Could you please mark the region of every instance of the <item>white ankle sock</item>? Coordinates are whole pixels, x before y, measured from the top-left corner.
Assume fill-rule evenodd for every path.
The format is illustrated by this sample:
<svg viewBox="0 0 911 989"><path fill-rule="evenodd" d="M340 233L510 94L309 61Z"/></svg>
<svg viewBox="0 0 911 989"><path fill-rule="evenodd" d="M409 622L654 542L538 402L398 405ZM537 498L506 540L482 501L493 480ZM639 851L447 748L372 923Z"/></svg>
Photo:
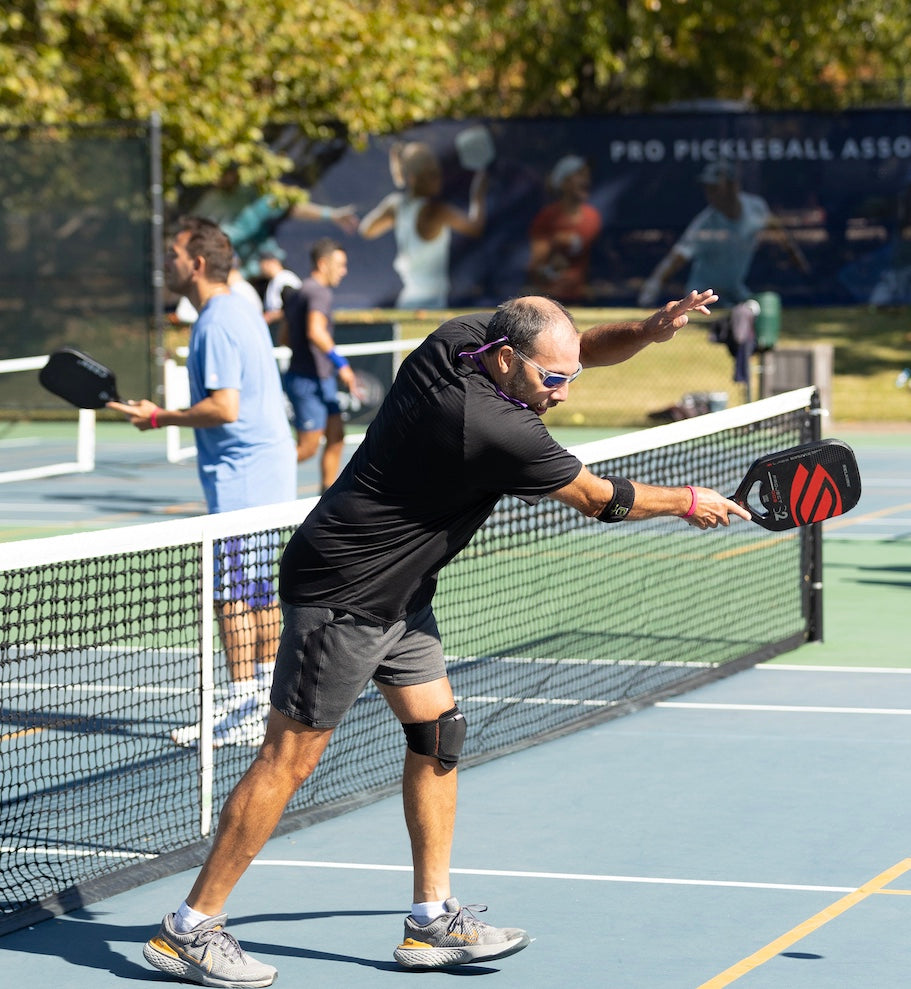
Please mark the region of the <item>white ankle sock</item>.
<svg viewBox="0 0 911 989"><path fill-rule="evenodd" d="M445 913L444 901L427 901L429 902L412 903L411 915L420 926L426 926L438 917Z"/></svg>
<svg viewBox="0 0 911 989"><path fill-rule="evenodd" d="M174 916L173 926L178 933L187 933L192 929L210 918L212 916L194 910L187 905L186 901L183 901Z"/></svg>

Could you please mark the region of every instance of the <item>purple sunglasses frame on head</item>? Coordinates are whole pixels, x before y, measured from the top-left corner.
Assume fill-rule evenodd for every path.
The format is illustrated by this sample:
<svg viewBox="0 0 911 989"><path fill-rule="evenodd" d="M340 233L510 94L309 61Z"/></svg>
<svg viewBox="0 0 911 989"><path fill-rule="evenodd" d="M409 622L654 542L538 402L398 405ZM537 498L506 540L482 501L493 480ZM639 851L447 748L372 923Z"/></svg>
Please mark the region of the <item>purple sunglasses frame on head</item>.
<svg viewBox="0 0 911 989"><path fill-rule="evenodd" d="M484 365L479 359L479 355L492 348L509 342L507 337L503 336L473 351L463 351L458 354L459 357L470 358L481 374L493 383L496 393L502 398L518 407L525 409L529 408L528 404L508 395L499 388L490 376Z"/></svg>
<svg viewBox="0 0 911 989"><path fill-rule="evenodd" d="M460 352L457 356L470 358L475 364L480 372L492 380L483 364L478 358L480 354L494 347L505 344L512 346L514 351L522 360L535 368L540 376L543 387L555 390L577 379L584 369L580 362L577 369L571 376L549 371L529 358L511 344L507 336L503 336L473 351ZM494 383L495 391L504 399L521 408L529 408L528 404L508 395Z"/></svg>

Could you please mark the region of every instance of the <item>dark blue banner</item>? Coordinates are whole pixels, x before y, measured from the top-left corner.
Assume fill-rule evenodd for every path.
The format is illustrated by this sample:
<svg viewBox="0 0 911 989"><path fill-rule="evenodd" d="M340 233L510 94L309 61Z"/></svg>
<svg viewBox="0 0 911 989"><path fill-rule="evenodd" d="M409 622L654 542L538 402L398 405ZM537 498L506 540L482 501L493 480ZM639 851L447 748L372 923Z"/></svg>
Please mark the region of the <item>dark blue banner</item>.
<svg viewBox="0 0 911 989"><path fill-rule="evenodd" d="M473 173L462 165L457 148L460 133L483 122L493 142L494 156L489 168L484 231L476 238L453 232L446 260L449 307L489 306L517 294L546 289L546 278L582 264L584 286L580 295L567 288L572 304L633 305L652 293L658 302L682 295L692 274L730 282L739 293L778 292L785 305L894 304L911 302L911 113L901 110L831 113L713 113L532 120L437 122L392 138L374 139L364 151L347 151L311 192L315 203L352 204L362 218L395 189L388 156L395 141L424 142L439 160L442 182L439 201L467 212ZM309 269L308 248L319 235L337 236L349 254L349 273L335 293L338 308L394 307L403 283L396 269L397 239L392 229L373 239L343 233L332 224L287 220L278 227L277 240L287 253L286 265L302 275ZM558 187L577 180L583 163L590 179L571 221L557 216ZM553 256L532 263L533 239L541 252L548 232L563 245ZM711 199L724 189L733 216L723 218Z"/></svg>

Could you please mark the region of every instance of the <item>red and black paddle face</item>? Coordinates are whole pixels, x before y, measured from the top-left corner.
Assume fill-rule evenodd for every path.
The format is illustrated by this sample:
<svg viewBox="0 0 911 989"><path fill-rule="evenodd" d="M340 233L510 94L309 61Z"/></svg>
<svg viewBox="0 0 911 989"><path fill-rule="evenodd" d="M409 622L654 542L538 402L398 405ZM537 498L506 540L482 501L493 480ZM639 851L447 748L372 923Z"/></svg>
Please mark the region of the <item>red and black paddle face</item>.
<svg viewBox="0 0 911 989"><path fill-rule="evenodd" d="M825 520L845 513L857 505L861 492L861 479L854 454L849 446L840 440L830 439L797 446L756 460L748 470L732 499L749 511L753 521L771 531L781 531ZM749 503L757 498L763 510Z"/></svg>
<svg viewBox="0 0 911 989"><path fill-rule="evenodd" d="M39 381L45 388L80 409L101 409L110 401L119 401L114 373L109 369L88 355L72 348L64 348L51 354L45 367L39 372Z"/></svg>

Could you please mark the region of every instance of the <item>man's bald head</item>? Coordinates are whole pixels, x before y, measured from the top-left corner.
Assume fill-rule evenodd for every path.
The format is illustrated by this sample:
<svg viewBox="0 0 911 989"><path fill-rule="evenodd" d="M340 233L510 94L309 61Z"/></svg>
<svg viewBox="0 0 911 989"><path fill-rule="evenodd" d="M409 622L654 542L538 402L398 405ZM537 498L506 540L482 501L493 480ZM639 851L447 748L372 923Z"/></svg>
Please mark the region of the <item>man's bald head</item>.
<svg viewBox="0 0 911 989"><path fill-rule="evenodd" d="M492 342L505 337L512 346L529 355L537 352L540 334L545 334L556 344L562 344L576 338L578 334L572 317L568 310L558 302L543 296L524 296L507 301L498 307L488 326L486 342Z"/></svg>

